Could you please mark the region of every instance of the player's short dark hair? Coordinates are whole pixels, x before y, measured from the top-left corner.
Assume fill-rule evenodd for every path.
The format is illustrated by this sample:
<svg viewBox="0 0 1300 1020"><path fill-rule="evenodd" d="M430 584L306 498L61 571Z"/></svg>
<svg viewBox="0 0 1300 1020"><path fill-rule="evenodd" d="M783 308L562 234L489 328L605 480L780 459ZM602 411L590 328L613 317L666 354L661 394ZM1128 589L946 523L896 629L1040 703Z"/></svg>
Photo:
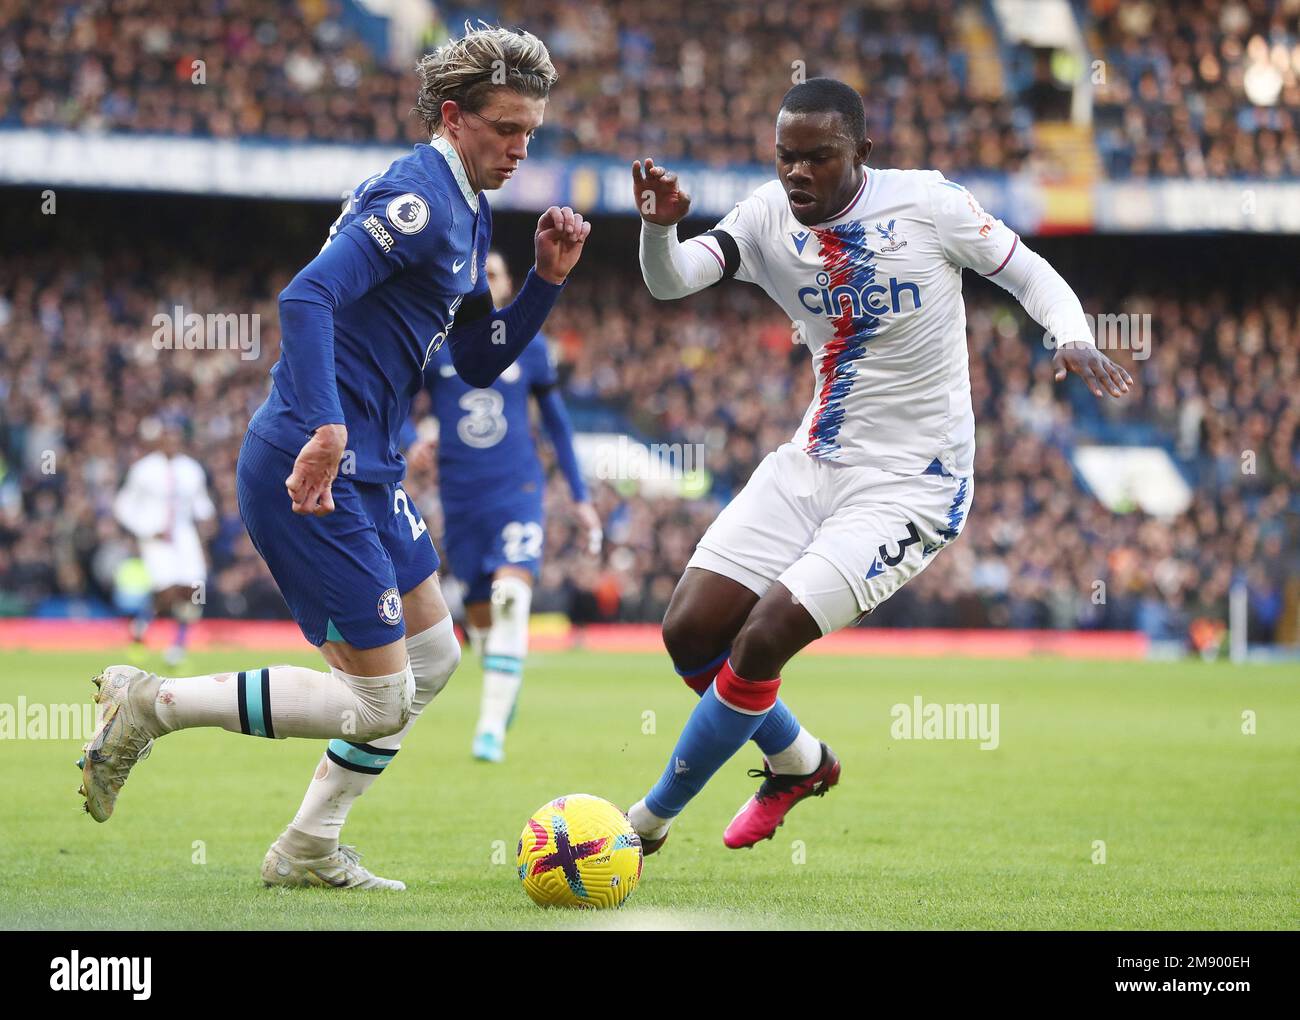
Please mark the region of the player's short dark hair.
<svg viewBox="0 0 1300 1020"><path fill-rule="evenodd" d="M862 98L855 89L842 81L825 77L815 77L794 86L783 97L780 110L795 113L812 113L831 112L838 113L843 119L850 138L857 143L866 139L866 120Z"/></svg>

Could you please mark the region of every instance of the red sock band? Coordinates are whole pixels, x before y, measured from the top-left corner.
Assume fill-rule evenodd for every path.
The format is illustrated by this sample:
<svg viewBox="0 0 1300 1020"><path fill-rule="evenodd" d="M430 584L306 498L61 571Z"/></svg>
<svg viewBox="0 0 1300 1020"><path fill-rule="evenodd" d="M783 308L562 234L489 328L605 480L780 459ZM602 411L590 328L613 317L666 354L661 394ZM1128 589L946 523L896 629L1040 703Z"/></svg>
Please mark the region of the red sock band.
<svg viewBox="0 0 1300 1020"><path fill-rule="evenodd" d="M781 681L780 677L768 680L752 681L738 676L733 670L729 659L720 669L714 682L715 692L721 701L728 706L738 711L750 714L761 714L771 709L777 699Z"/></svg>

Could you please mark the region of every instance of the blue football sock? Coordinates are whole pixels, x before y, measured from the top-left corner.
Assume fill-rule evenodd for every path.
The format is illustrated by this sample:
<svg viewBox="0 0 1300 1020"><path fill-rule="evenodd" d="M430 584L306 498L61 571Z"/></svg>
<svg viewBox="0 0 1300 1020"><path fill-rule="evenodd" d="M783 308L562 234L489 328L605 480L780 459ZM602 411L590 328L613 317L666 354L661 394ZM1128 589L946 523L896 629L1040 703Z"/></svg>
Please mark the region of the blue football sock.
<svg viewBox="0 0 1300 1020"><path fill-rule="evenodd" d="M736 711L721 702L710 685L687 721L663 774L644 800L646 807L658 817L668 819L680 813L692 797L696 795L719 768L754 735L768 713L756 715Z"/></svg>
<svg viewBox="0 0 1300 1020"><path fill-rule="evenodd" d="M766 757L785 750L791 746L799 734L801 726L797 718L784 702L778 699L764 718L763 722L752 738Z"/></svg>
<svg viewBox="0 0 1300 1020"><path fill-rule="evenodd" d="M801 727L797 717L779 697L752 738L766 757L776 754L790 747L799 734ZM716 659L704 666L694 669L683 670L675 665L677 673L684 677L693 676L710 670L724 662L731 653L729 647Z"/></svg>
<svg viewBox="0 0 1300 1020"><path fill-rule="evenodd" d="M177 647L183 648L186 646L189 628L189 622L182 620L178 621L175 643Z"/></svg>

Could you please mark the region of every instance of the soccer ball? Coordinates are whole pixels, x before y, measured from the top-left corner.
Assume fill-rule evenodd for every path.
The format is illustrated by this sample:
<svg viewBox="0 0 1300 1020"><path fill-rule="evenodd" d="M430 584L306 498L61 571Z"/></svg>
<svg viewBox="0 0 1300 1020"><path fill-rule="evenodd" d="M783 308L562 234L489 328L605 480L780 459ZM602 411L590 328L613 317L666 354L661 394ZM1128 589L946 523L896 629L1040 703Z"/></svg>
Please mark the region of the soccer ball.
<svg viewBox="0 0 1300 1020"><path fill-rule="evenodd" d="M531 900L543 907L603 908L618 907L630 896L640 877L643 859L640 839L621 810L605 799L585 794L573 794L554 799L534 812L525 826L517 848L518 875Z"/></svg>

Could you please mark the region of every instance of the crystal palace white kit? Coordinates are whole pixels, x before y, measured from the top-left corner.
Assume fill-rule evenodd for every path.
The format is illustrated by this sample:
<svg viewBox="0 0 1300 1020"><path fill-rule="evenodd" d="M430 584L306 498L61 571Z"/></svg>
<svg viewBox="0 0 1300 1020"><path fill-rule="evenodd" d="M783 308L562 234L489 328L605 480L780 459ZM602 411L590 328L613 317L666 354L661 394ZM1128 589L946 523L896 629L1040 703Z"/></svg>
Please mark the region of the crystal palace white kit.
<svg viewBox="0 0 1300 1020"><path fill-rule="evenodd" d="M728 576L761 595L778 579L800 600L825 633L843 626L889 597L962 532L973 494L974 431L960 272L967 267L1002 284L1062 341L1091 341L1078 300L1050 266L1027 248L1005 224L985 212L970 193L935 171L866 169L859 191L840 214L811 228L795 220L780 181L771 181L737 206L714 230L678 245L674 229L642 223L641 262L647 285L658 298L683 297L730 275L761 287L780 305L811 352L816 382L813 398L792 441L766 457L743 490L720 514L700 542L689 564Z"/></svg>
<svg viewBox="0 0 1300 1020"><path fill-rule="evenodd" d="M703 537L688 565L721 573L762 596L776 580L784 584L827 634L876 607L929 564L934 554L960 535L974 494L975 418L972 414L961 275L965 267L1001 283L1060 343L1094 343L1082 305L1059 274L962 188L933 170L866 170L856 196L832 219L809 228L795 218L779 180L763 185L707 233L677 244L676 228L641 224L641 273L656 299L684 298L730 275L759 286L779 304L813 354L815 393L794 439L768 456Z"/></svg>
<svg viewBox="0 0 1300 1020"><path fill-rule="evenodd" d="M189 587L206 581L206 563L195 521L212 519L216 511L208 494L204 470L192 457L182 454L170 457L158 450L145 456L133 465L113 505L118 522L139 538L140 549L155 592L175 586Z"/></svg>
<svg viewBox="0 0 1300 1020"><path fill-rule="evenodd" d="M951 475L969 476L973 470L974 426L967 361L966 322L961 290L961 266L992 276L1007 262L1019 240L1003 223L984 212L971 194L935 171L867 169L860 192L840 216L814 228L805 227L794 218L779 180L762 186L718 224L740 248L736 278L759 285L787 313L811 350L816 383L813 398L793 442L812 457L913 475L926 471L935 461ZM715 235L687 241L707 246L720 261L726 257Z"/></svg>

